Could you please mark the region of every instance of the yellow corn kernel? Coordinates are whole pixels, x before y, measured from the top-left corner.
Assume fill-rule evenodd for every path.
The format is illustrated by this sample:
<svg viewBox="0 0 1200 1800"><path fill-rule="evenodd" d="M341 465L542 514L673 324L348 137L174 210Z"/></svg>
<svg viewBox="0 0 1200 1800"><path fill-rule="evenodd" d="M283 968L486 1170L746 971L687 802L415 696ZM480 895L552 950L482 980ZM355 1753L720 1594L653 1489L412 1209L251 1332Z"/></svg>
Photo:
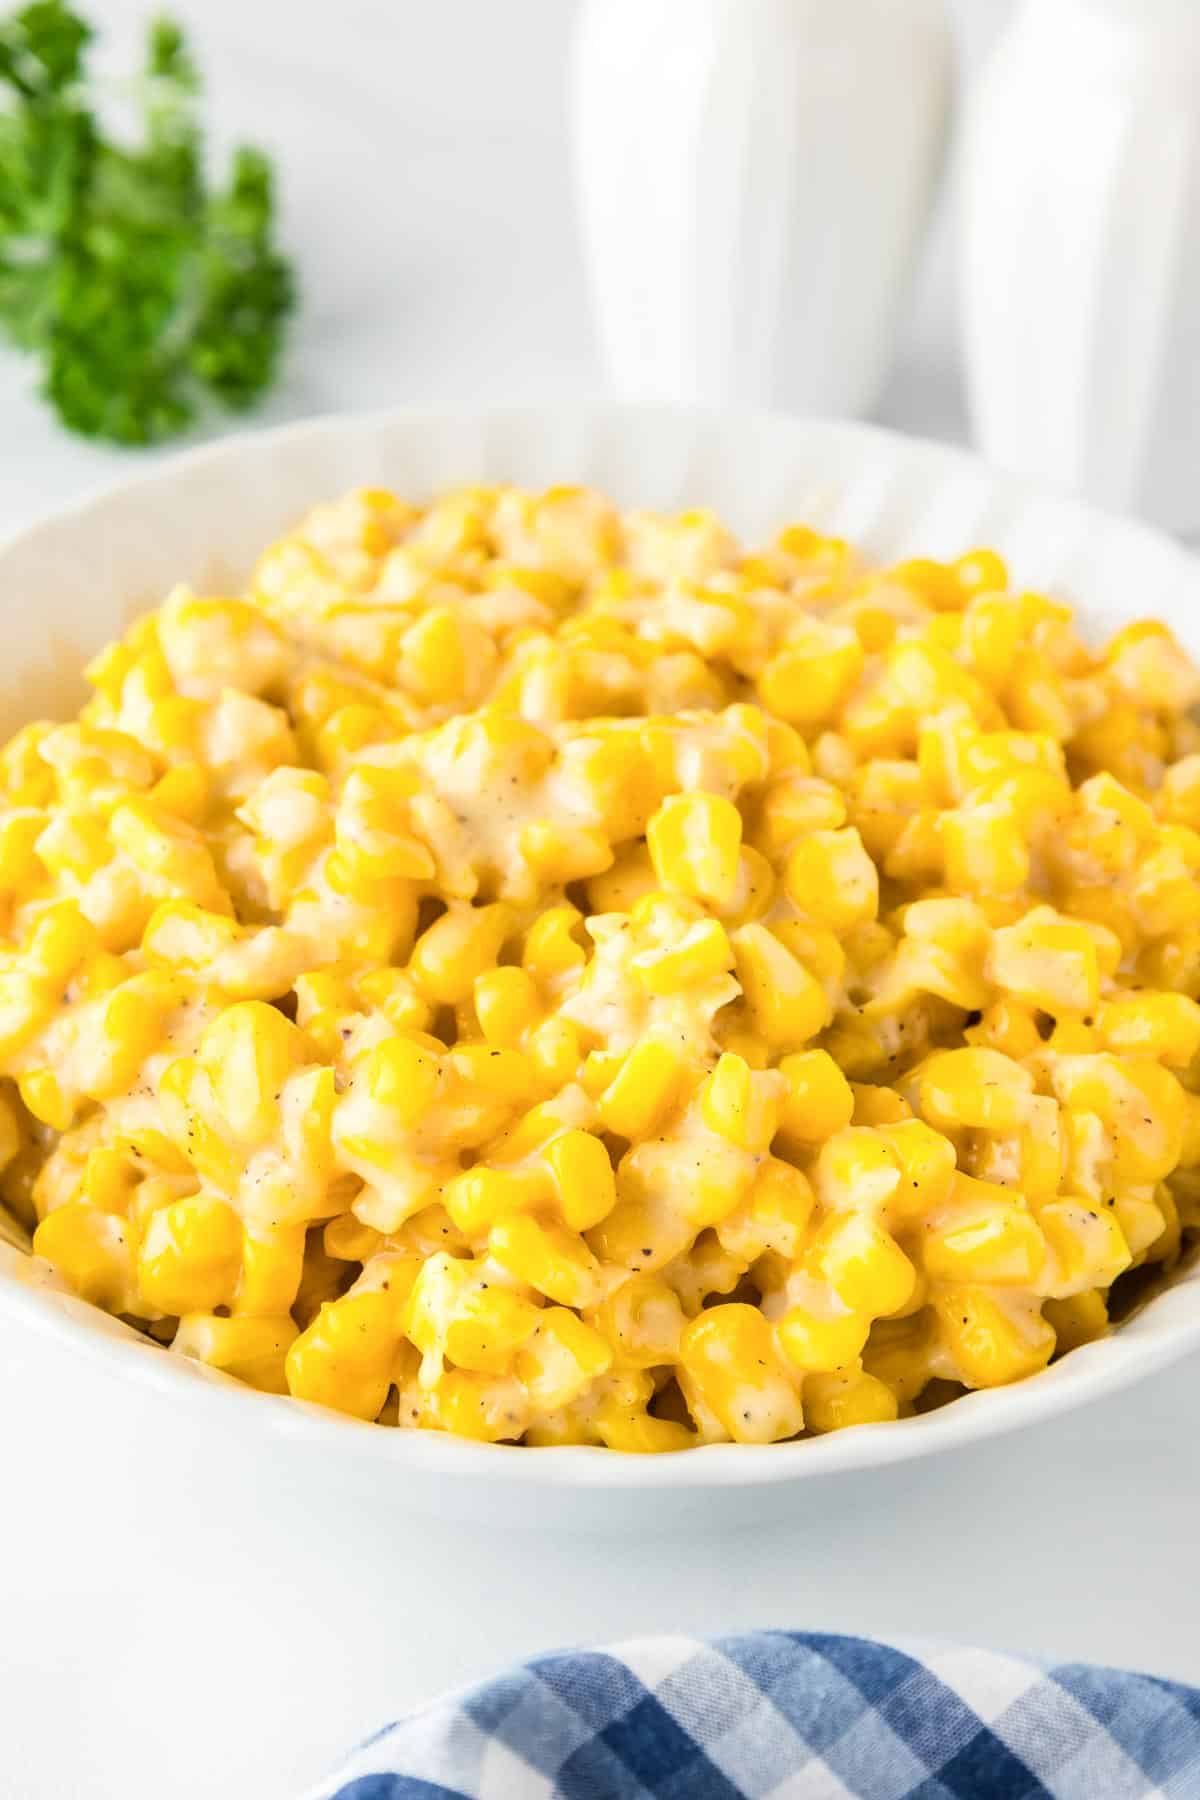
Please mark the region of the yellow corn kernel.
<svg viewBox="0 0 1200 1800"><path fill-rule="evenodd" d="M1180 1168L1190 1170L1200 1164L1200 1096L1188 1092L1184 1094L1183 1126L1178 1161Z"/></svg>
<svg viewBox="0 0 1200 1800"><path fill-rule="evenodd" d="M830 1020L832 1010L826 992L818 980L766 926L751 922L732 933L736 969L755 1027L774 1049L798 1049L821 1031Z"/></svg>
<svg viewBox="0 0 1200 1800"><path fill-rule="evenodd" d="M793 633L793 638L764 667L758 679L759 694L766 709L792 725L813 730L836 716L861 674L866 657L857 633L848 626L828 624L814 619Z"/></svg>
<svg viewBox="0 0 1200 1800"><path fill-rule="evenodd" d="M372 1227L362 1223L353 1212L345 1212L328 1221L323 1229L323 1244L326 1255L342 1261L366 1263L384 1244L383 1235Z"/></svg>
<svg viewBox="0 0 1200 1800"><path fill-rule="evenodd" d="M436 1005L455 1005L470 997L476 977L496 966L502 944L512 928L511 910L499 902L477 908L461 907L450 910L428 927L415 944L408 970L420 993Z"/></svg>
<svg viewBox="0 0 1200 1800"><path fill-rule="evenodd" d="M1200 753L1195 752L1183 757L1166 770L1158 797L1158 804L1163 816L1173 822L1186 825L1193 829L1200 828ZM0 868L4 861L0 857Z"/></svg>
<svg viewBox="0 0 1200 1800"><path fill-rule="evenodd" d="M408 1130L416 1126L434 1102L442 1079L437 1055L424 1045L409 1037L398 1036L383 1041L366 1055L356 1077L375 1104L387 1109L397 1129Z"/></svg>
<svg viewBox="0 0 1200 1800"><path fill-rule="evenodd" d="M890 1088L866 1082L850 1082L853 1104L852 1121L855 1126L875 1127L896 1124L913 1117L912 1109L902 1095Z"/></svg>
<svg viewBox="0 0 1200 1800"><path fill-rule="evenodd" d="M148 1221L138 1255L138 1284L142 1296L152 1309L169 1315L209 1311L232 1300L241 1266L243 1238L242 1222L230 1206L215 1196L199 1194L178 1201L155 1212Z"/></svg>
<svg viewBox="0 0 1200 1800"><path fill-rule="evenodd" d="M1044 1367L1054 1351L1054 1330L1037 1312L1023 1306L1009 1306L978 1285L946 1286L933 1294L931 1302L939 1336L954 1365L960 1380L971 1389L1002 1385L1030 1376Z"/></svg>
<svg viewBox="0 0 1200 1800"><path fill-rule="evenodd" d="M279 1097L287 1077L309 1057L304 1034L276 1008L260 1001L242 1001L226 1009L206 1029L200 1045L199 1057L210 1073L217 1102L236 1135L249 1142L269 1135L277 1122Z"/></svg>
<svg viewBox="0 0 1200 1800"><path fill-rule="evenodd" d="M520 1051L473 1043L458 1044L447 1053L447 1061L455 1076L474 1102L494 1103L508 1109L528 1097L531 1088L530 1069L526 1058Z"/></svg>
<svg viewBox="0 0 1200 1800"><path fill-rule="evenodd" d="M468 677L467 655L459 619L449 606L430 607L405 633L401 643L400 673L405 685L427 702L442 703L458 699L466 692Z"/></svg>
<svg viewBox="0 0 1200 1800"><path fill-rule="evenodd" d="M597 1103L598 1116L604 1128L617 1136L635 1140L646 1137L674 1103L682 1076L682 1062L677 1052L665 1043L646 1038L627 1054L619 1071L600 1096Z"/></svg>
<svg viewBox="0 0 1200 1800"><path fill-rule="evenodd" d="M149 790L149 800L162 812L196 825L202 822L210 806L212 794L212 782L208 770L199 762L187 762L172 766Z"/></svg>
<svg viewBox="0 0 1200 1800"><path fill-rule="evenodd" d="M520 854L541 885L560 885L594 876L610 868L614 859L614 852L607 836L599 827L546 819L532 821L522 828L519 839Z"/></svg>
<svg viewBox="0 0 1200 1800"><path fill-rule="evenodd" d="M627 1454L652 1454L673 1453L690 1448L697 1441L695 1435L679 1422L654 1416L646 1412L605 1409L596 1422L605 1448Z"/></svg>
<svg viewBox="0 0 1200 1800"><path fill-rule="evenodd" d="M473 998L480 1029L490 1044L498 1044L507 1049L516 1049L525 1031L541 1017L542 1010L533 976L523 968L490 968L474 979Z"/></svg>
<svg viewBox="0 0 1200 1800"><path fill-rule="evenodd" d="M587 960L587 953L574 935L582 920L582 915L573 906L563 905L550 908L540 914L525 934L522 952L522 967L537 981L552 985L560 978L582 968Z"/></svg>
<svg viewBox="0 0 1200 1800"><path fill-rule="evenodd" d="M615 911L628 912L640 897L657 889L658 883L647 845L641 842L621 849L610 869L592 877L587 884L588 907L591 912L600 913Z"/></svg>
<svg viewBox="0 0 1200 1800"><path fill-rule="evenodd" d="M583 1129L572 1128L553 1139L544 1153L553 1178L563 1219L572 1232L583 1232L600 1223L612 1210L616 1202L615 1176L606 1146L596 1137Z"/></svg>
<svg viewBox="0 0 1200 1800"><path fill-rule="evenodd" d="M1142 992L1133 997L1106 1002L1099 1008L1095 1026L1106 1047L1120 1054L1150 1056L1175 1069L1186 1069L1200 1053L1200 1004L1181 993Z"/></svg>
<svg viewBox="0 0 1200 1800"><path fill-rule="evenodd" d="M1089 1289L1106 1289L1131 1264L1132 1256L1117 1216L1107 1207L1089 1205L1086 1201L1062 1197L1040 1207L1037 1221L1052 1256L1050 1292L1059 1300Z"/></svg>
<svg viewBox="0 0 1200 1800"><path fill-rule="evenodd" d="M1062 1299L1048 1299L1043 1309L1043 1316L1056 1334L1056 1353L1062 1354L1106 1335L1108 1328L1108 1313L1104 1296L1093 1288Z"/></svg>
<svg viewBox="0 0 1200 1800"><path fill-rule="evenodd" d="M30 847L31 858L27 880L35 879L36 864L32 860L32 855L53 873L73 877L82 882L94 875L111 857L111 848L104 818L92 814L63 812L52 816Z"/></svg>
<svg viewBox="0 0 1200 1800"><path fill-rule="evenodd" d="M1100 967L1095 929L1085 923L1056 918L1051 908L1036 908L1018 923L996 931L985 967L989 980L1015 997L1055 1015L1064 1011L1091 1012L1099 1001Z"/></svg>
<svg viewBox="0 0 1200 1800"><path fill-rule="evenodd" d="M287 1313L274 1317L224 1317L198 1312L182 1317L171 1346L172 1351L202 1361L261 1391L283 1395L289 1391L284 1368L288 1350L298 1335L296 1325Z"/></svg>
<svg viewBox="0 0 1200 1800"><path fill-rule="evenodd" d="M943 813L940 822L940 839L944 855L946 883L956 891L982 895L1017 893L1027 885L1030 874L1030 853L1019 820L996 803L972 801L968 806Z"/></svg>
<svg viewBox="0 0 1200 1800"><path fill-rule="evenodd" d="M799 1257L815 1204L812 1187L804 1174L792 1165L770 1156L761 1164L745 1199L736 1209L718 1220L715 1228L722 1248L749 1266L768 1251L791 1263Z"/></svg>
<svg viewBox="0 0 1200 1800"><path fill-rule="evenodd" d="M1151 1061L1099 1055L1059 1058L1051 1072L1056 1094L1063 1106L1075 1113L1093 1113L1110 1128L1113 1169L1119 1185L1162 1180L1177 1166L1184 1141L1186 1111L1184 1092L1175 1076Z"/></svg>
<svg viewBox="0 0 1200 1800"><path fill-rule="evenodd" d="M812 1242L809 1254L813 1266L830 1285L846 1308L877 1318L901 1311L911 1299L917 1280L917 1271L891 1235L866 1213L841 1213L828 1218Z"/></svg>
<svg viewBox="0 0 1200 1800"><path fill-rule="evenodd" d="M966 594L959 576L957 564L949 564L929 558L913 558L896 565L887 572L887 579L911 590L928 606L935 611L957 611L965 604Z"/></svg>
<svg viewBox="0 0 1200 1800"><path fill-rule="evenodd" d="M92 1207L124 1216L129 1214L131 1200L139 1183L140 1171L136 1162L122 1149L100 1146L88 1152L78 1196Z"/></svg>
<svg viewBox="0 0 1200 1800"><path fill-rule="evenodd" d="M876 1377L860 1371L834 1372L810 1374L803 1384L803 1399L807 1426L812 1432L823 1433L854 1426L895 1420L899 1414L896 1394Z"/></svg>
<svg viewBox="0 0 1200 1800"><path fill-rule="evenodd" d="M142 950L152 964L202 969L211 964L226 950L238 941L241 934L237 922L229 916L208 911L188 901L174 900L162 903L152 914L143 933Z"/></svg>
<svg viewBox="0 0 1200 1800"><path fill-rule="evenodd" d="M116 807L111 817L110 828L113 842L143 873L202 905L221 911L225 898L209 850L199 833L183 822L158 812L149 802L129 800Z"/></svg>
<svg viewBox="0 0 1200 1800"><path fill-rule="evenodd" d="M878 907L878 874L857 830L850 828L836 831L817 831L808 836L790 853L784 872L784 888L798 910L841 933L860 923L874 918Z"/></svg>
<svg viewBox="0 0 1200 1800"><path fill-rule="evenodd" d="M76 1295L111 1312L128 1311L133 1288L133 1259L127 1224L120 1218L78 1202L70 1202L49 1212L34 1231L33 1252L50 1263Z"/></svg>
<svg viewBox="0 0 1200 1800"><path fill-rule="evenodd" d="M418 996L409 976L402 970L390 968L376 968L368 971L358 978L358 989L363 1001L378 1009L397 1032L421 1033L427 1030L432 1016L429 1004ZM355 1010L351 1002L345 1010Z"/></svg>
<svg viewBox="0 0 1200 1800"><path fill-rule="evenodd" d="M696 1227L687 1220L643 1197L640 1192L621 1193L622 1183L627 1185L626 1158L619 1174L618 1203L605 1218L588 1232L589 1245L602 1263L611 1263L634 1271L662 1269L695 1241Z"/></svg>
<svg viewBox="0 0 1200 1800"><path fill-rule="evenodd" d="M1184 712L1200 698L1200 682L1193 664L1168 627L1162 621L1147 619L1131 623L1115 635L1108 644L1106 658L1117 683L1139 707L1156 707L1168 712Z"/></svg>
<svg viewBox="0 0 1200 1800"><path fill-rule="evenodd" d="M269 1228L255 1226L245 1230L241 1253L241 1274L231 1305L237 1315L267 1317L287 1314L295 1301L302 1276L307 1231L302 1223Z"/></svg>
<svg viewBox="0 0 1200 1800"><path fill-rule="evenodd" d="M983 1010L978 1024L965 1028L964 1035L972 1046L993 1049L1019 1061L1039 1050L1041 1043L1033 1008L1003 997Z"/></svg>
<svg viewBox="0 0 1200 1800"><path fill-rule="evenodd" d="M775 1333L780 1350L797 1370L805 1372L831 1372L854 1366L861 1355L869 1333L871 1321L869 1315L849 1310L836 1310L828 1306L819 1312L806 1305L791 1306L778 1322Z"/></svg>
<svg viewBox="0 0 1200 1800"><path fill-rule="evenodd" d="M780 857L800 838L813 831L835 830L844 825L847 815L846 803L841 793L829 781L805 774L788 773L771 782L763 798L755 839L758 848L768 858L774 860Z"/></svg>
<svg viewBox="0 0 1200 1800"><path fill-rule="evenodd" d="M310 1325L294 1340L287 1352L284 1371L291 1395L369 1421L378 1418L392 1382L392 1363L400 1336L395 1310L386 1293L350 1294L322 1306Z"/></svg>
<svg viewBox="0 0 1200 1800"><path fill-rule="evenodd" d="M1008 588L1008 571L1003 558L991 548L977 548L957 558L951 565L958 586L969 595L1002 593Z"/></svg>
<svg viewBox="0 0 1200 1800"><path fill-rule="evenodd" d="M552 1223L544 1223L529 1213L512 1213L500 1218L492 1228L488 1240L490 1254L516 1278L557 1303L582 1311L597 1304L600 1264L579 1235Z"/></svg>
<svg viewBox="0 0 1200 1800"><path fill-rule="evenodd" d="M1009 1130L1018 1126L1027 1115L1029 1098L1033 1093L1033 1077L1018 1063L994 1050L971 1048L934 1053L917 1070L920 1111L928 1122L944 1130L964 1129Z"/></svg>
<svg viewBox="0 0 1200 1800"><path fill-rule="evenodd" d="M40 916L31 933L25 959L30 972L50 981L64 982L98 947L96 930L71 900L52 904Z"/></svg>
<svg viewBox="0 0 1200 1800"><path fill-rule="evenodd" d="M0 890L14 893L30 889L41 879L42 863L36 848L46 828L46 815L39 811L28 810L7 813L0 823Z"/></svg>
<svg viewBox="0 0 1200 1800"><path fill-rule="evenodd" d="M559 1089L574 1081L583 1055L577 1030L568 1020L555 1016L547 1018L529 1034L527 1049L530 1062L537 1077L548 1086Z"/></svg>
<svg viewBox="0 0 1200 1800"><path fill-rule="evenodd" d="M64 1091L56 1075L49 1068L40 1068L18 1076L18 1089L22 1103L35 1119L54 1130L61 1132L68 1130L75 1118L76 1100Z"/></svg>
<svg viewBox="0 0 1200 1800"><path fill-rule="evenodd" d="M740 1056L727 1053L722 1055L711 1075L706 1078L700 1089L701 1114L709 1128L744 1150L765 1150L776 1132L778 1121L778 1079L771 1074L755 1074Z"/></svg>
<svg viewBox="0 0 1200 1800"><path fill-rule="evenodd" d="M150 972L121 983L99 1004L86 1045L82 1043L77 1078L82 1089L95 1099L112 1098L129 1090L148 1056L161 1045L164 1016L181 995L169 978Z"/></svg>
<svg viewBox="0 0 1200 1800"><path fill-rule="evenodd" d="M898 1192L902 1171L899 1155L880 1133L870 1127L848 1126L831 1135L822 1147L813 1171L814 1186L823 1206L832 1211L851 1210L871 1211L891 1202Z"/></svg>
<svg viewBox="0 0 1200 1800"><path fill-rule="evenodd" d="M415 784L409 769L363 766L353 769L344 786L336 814L337 869L329 871L332 884L341 891L354 892L358 884L401 879L432 880L437 864L429 847L414 836L410 825L409 804Z"/></svg>
<svg viewBox="0 0 1200 1800"><path fill-rule="evenodd" d="M921 1239L924 1267L931 1280L952 1283L982 1282L991 1285L1029 1287L1037 1280L1045 1260L1046 1242L1037 1220L1023 1208L1009 1190L957 1174L945 1214L937 1222L929 1221Z"/></svg>
<svg viewBox="0 0 1200 1800"><path fill-rule="evenodd" d="M715 920L700 920L689 926L677 942L659 948L637 952L632 960L632 966L642 984L650 993L661 996L680 992L717 979L733 967L734 953L725 929Z"/></svg>
<svg viewBox="0 0 1200 1800"><path fill-rule="evenodd" d="M514 1371L535 1408L549 1410L572 1404L612 1366L613 1351L602 1335L564 1307L551 1307L542 1311L536 1326L515 1356Z"/></svg>
<svg viewBox="0 0 1200 1800"><path fill-rule="evenodd" d="M719 907L729 904L737 884L742 833L741 815L731 801L714 794L699 792L671 796L662 803L647 825L647 841L653 866L661 887Z"/></svg>
<svg viewBox="0 0 1200 1800"><path fill-rule="evenodd" d="M900 1166L900 1181L889 1197L889 1210L896 1219L923 1216L943 1204L950 1195L956 1168L956 1150L952 1142L921 1120L911 1118L879 1126L878 1135L897 1156Z"/></svg>
<svg viewBox="0 0 1200 1800"><path fill-rule="evenodd" d="M527 1422L527 1411L522 1390L513 1377L457 1368L445 1372L427 1398L422 1423L458 1437L491 1443L516 1440L521 1437Z"/></svg>
<svg viewBox="0 0 1200 1800"><path fill-rule="evenodd" d="M516 1353L527 1341L541 1316L539 1307L519 1294L495 1284L489 1284L484 1288L476 1288L465 1295L458 1312L446 1322L443 1335L446 1356L460 1368L495 1374L508 1372Z"/></svg>
<svg viewBox="0 0 1200 1800"><path fill-rule="evenodd" d="M228 1141L228 1132L219 1132L209 1123L204 1110L212 1098L212 1085L206 1072L194 1058L184 1056L169 1064L159 1081L159 1101L171 1140L186 1157L189 1165L207 1181L227 1192L235 1192L245 1159L235 1145Z"/></svg>
<svg viewBox="0 0 1200 1800"><path fill-rule="evenodd" d="M470 1238L489 1230L501 1218L518 1211L533 1210L546 1202L549 1186L545 1174L537 1169L511 1170L478 1165L446 1182L441 1198L453 1223Z"/></svg>
<svg viewBox="0 0 1200 1800"><path fill-rule="evenodd" d="M1163 1244L1163 1255L1169 1259L1173 1252L1175 1234L1163 1203L1165 1190L1159 1187L1152 1196L1144 1191L1127 1191L1117 1194L1112 1203L1112 1210L1129 1249L1133 1264L1140 1265L1151 1258L1152 1252L1157 1253L1159 1245Z"/></svg>
<svg viewBox="0 0 1200 1800"><path fill-rule="evenodd" d="M606 1296L591 1316L591 1322L613 1348L618 1363L623 1366L644 1369L678 1361L680 1339L686 1320L678 1295L660 1275L644 1272L632 1274Z"/></svg>
<svg viewBox="0 0 1200 1800"><path fill-rule="evenodd" d="M803 1143L819 1142L848 1125L853 1114L854 1096L844 1074L825 1050L808 1050L783 1057L778 1067L786 1082L780 1111L780 1130L785 1137Z"/></svg>
<svg viewBox="0 0 1200 1800"><path fill-rule="evenodd" d="M804 1427L798 1382L776 1348L770 1325L756 1308L731 1302L706 1309L685 1328L680 1345L680 1382L691 1410L711 1413L723 1434L740 1443L766 1443L793 1436Z"/></svg>

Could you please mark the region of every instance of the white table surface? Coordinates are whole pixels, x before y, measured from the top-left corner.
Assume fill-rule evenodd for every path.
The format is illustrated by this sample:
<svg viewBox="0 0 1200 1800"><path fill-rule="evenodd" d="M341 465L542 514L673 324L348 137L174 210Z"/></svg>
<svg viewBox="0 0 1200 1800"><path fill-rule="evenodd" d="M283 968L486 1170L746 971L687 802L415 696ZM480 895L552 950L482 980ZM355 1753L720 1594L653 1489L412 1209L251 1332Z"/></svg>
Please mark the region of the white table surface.
<svg viewBox="0 0 1200 1800"><path fill-rule="evenodd" d="M0 1793L12 1800L105 1800L160 1793L179 1799L286 1800L356 1738L415 1702L540 1649L659 1630L725 1631L762 1625L953 1636L1042 1653L1125 1662L1200 1682L1200 1648L1186 1574L1200 1486L1200 1362L1194 1360L1108 1404L954 1457L811 1485L788 1524L742 1533L608 1542L480 1535L399 1514L385 1535L330 1497L296 1494L291 1512L262 1518L251 1494L217 1493L198 1531L174 1498L195 1473L161 1466L150 1413L115 1440L78 1369L5 1368L0 1386ZM572 235L558 73L572 10L560 0L440 0L439 6L341 0L337 41L327 41L327 10L275 0L188 0L172 9L194 21L222 126L251 129L286 165L289 237L302 263L307 297L287 380L268 418L403 402L553 400L601 393ZM26 370L0 356L0 533L123 471L131 459L69 441L28 391ZM953 243L944 218L935 234L881 418L927 435L961 436L965 428L953 344ZM973 47L1000 17L1005 0L969 0ZM93 4L118 38L143 8L130 0Z"/></svg>

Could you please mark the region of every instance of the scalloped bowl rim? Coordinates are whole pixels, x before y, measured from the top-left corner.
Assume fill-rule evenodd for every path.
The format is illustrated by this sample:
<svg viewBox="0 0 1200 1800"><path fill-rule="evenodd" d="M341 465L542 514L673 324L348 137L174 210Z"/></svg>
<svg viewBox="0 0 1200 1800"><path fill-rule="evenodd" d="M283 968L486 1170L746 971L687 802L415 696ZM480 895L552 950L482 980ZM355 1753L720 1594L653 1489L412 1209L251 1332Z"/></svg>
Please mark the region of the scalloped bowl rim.
<svg viewBox="0 0 1200 1800"><path fill-rule="evenodd" d="M762 1446L708 1445L674 1455L645 1457L588 1446L528 1448L478 1443L434 1432L383 1429L289 1397L263 1394L201 1364L173 1356L116 1319L34 1277L37 1265L23 1252L0 1245L0 1320L54 1341L64 1350L182 1406L190 1400L214 1430L239 1427L358 1467L457 1478L478 1476L507 1487L649 1491L775 1486L822 1475L878 1467L964 1446L1049 1418L1116 1393L1200 1347L1200 1263L1185 1268L1106 1338L1074 1350L1041 1373L1006 1387L970 1393L928 1413L802 1440ZM53 512L0 543L0 586L15 558L51 546L61 533L102 526L114 504L185 493L192 479L294 451L339 445L353 462L355 441L384 443L390 433L435 432L450 423L471 432L566 430L572 442L590 435L673 434L681 445L694 432L732 457L738 438L760 434L830 450L833 459L891 464L900 473L918 473L924 486L963 478L984 496L987 513L1017 520L1032 506L1071 527L1069 532L1151 554L1200 604L1200 562L1160 532L991 469L969 452L866 425L763 414L735 416L662 408L585 407L568 409L514 408L450 413L423 408L329 417L239 435L193 449Z"/></svg>

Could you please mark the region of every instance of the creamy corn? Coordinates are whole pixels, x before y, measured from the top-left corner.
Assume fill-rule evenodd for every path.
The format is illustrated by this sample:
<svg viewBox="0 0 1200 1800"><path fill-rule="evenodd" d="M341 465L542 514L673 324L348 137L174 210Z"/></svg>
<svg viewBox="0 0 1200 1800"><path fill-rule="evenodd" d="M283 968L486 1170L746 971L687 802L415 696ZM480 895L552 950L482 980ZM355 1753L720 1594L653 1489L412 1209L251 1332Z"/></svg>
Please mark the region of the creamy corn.
<svg viewBox="0 0 1200 1800"><path fill-rule="evenodd" d="M265 555L239 598L176 591L89 666L94 695L75 722L30 724L0 754L0 1191L65 1285L172 1347L253 1384L371 1421L534 1445L580 1443L638 1452L784 1439L907 1414L934 1396L1015 1381L1106 1330L1112 1283L1138 1264L1172 1265L1200 1210L1200 681L1165 626L1142 622L1091 649L1059 601L1011 588L994 552L873 570L845 544L796 525L750 553L709 513L621 515L597 493L468 488L422 508L375 490L320 508Z"/></svg>

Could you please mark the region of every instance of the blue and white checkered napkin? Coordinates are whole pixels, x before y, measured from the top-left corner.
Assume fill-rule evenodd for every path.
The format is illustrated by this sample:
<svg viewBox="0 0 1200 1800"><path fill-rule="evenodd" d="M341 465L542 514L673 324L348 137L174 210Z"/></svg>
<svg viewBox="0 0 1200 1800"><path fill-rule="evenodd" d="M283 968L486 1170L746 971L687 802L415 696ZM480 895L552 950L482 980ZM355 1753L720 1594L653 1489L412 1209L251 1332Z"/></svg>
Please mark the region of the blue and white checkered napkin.
<svg viewBox="0 0 1200 1800"><path fill-rule="evenodd" d="M1105 1800L1200 1795L1200 1691L1157 1678L1082 1664L1046 1665L980 1650L804 1633L763 1632L711 1640L657 1638L542 1657L390 1725L362 1748L311 1800L743 1800L1031 1800Z"/></svg>

